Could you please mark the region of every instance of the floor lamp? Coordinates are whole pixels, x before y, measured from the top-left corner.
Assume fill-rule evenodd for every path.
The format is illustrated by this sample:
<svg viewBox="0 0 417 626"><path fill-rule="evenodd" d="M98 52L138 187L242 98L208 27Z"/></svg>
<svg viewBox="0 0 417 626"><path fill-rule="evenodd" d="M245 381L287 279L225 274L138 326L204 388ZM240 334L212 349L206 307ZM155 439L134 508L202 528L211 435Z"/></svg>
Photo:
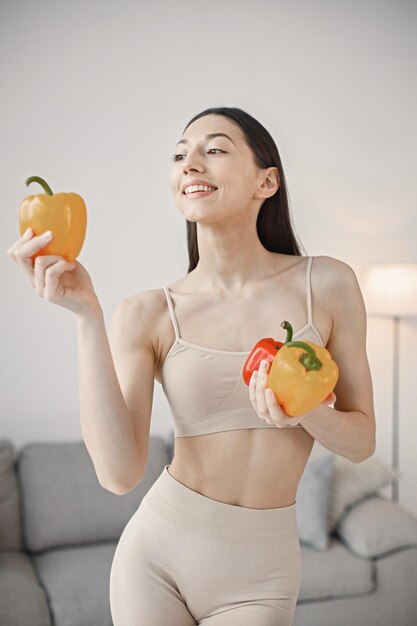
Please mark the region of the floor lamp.
<svg viewBox="0 0 417 626"><path fill-rule="evenodd" d="M368 268L365 280L364 291L364 297L367 313L374 316L390 317L393 321L393 398L392 421L392 467L398 470L399 466L399 328L400 318L405 317L417 316L417 263L375 263ZM392 493L392 501L399 502L399 491L398 478L393 480Z"/></svg>

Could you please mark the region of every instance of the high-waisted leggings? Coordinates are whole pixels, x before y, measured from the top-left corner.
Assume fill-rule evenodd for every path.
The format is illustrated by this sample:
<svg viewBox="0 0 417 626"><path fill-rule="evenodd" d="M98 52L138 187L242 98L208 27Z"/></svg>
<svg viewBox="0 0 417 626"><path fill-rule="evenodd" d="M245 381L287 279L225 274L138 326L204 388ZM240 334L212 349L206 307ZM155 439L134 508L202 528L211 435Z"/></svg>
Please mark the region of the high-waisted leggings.
<svg viewBox="0 0 417 626"><path fill-rule="evenodd" d="M301 554L296 517L296 503L290 506L270 509L256 509L237 506L211 499L185 486L170 474L167 464L144 498L123 531L114 554L110 576L110 604L114 626L252 626L291 626L301 578Z"/></svg>

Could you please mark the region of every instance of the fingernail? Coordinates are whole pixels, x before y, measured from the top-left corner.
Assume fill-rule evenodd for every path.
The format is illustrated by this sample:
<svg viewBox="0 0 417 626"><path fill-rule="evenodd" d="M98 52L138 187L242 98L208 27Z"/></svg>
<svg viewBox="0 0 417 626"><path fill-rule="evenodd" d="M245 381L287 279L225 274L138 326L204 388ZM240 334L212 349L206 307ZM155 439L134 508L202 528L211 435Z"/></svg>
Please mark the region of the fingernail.
<svg viewBox="0 0 417 626"><path fill-rule="evenodd" d="M50 231L46 231L43 235L44 238L47 239L45 238L50 238L52 235L52 231L48 230Z"/></svg>
<svg viewBox="0 0 417 626"><path fill-rule="evenodd" d="M24 236L29 236L32 232L31 228L30 227L25 231Z"/></svg>

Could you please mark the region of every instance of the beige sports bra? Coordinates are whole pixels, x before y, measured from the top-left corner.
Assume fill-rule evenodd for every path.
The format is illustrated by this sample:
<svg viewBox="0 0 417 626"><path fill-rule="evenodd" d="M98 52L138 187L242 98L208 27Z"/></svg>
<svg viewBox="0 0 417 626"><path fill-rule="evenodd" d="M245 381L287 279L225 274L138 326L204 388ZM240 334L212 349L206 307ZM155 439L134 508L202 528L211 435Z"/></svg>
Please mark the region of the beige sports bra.
<svg viewBox="0 0 417 626"><path fill-rule="evenodd" d="M249 390L242 377L242 369L247 357L251 351L235 352L212 349L194 344L181 339L172 299L168 287L164 287L168 306L175 333L175 339L162 365L161 374L161 384L168 401L174 423L175 437L185 437L241 429L278 428L258 417L250 401ZM307 324L293 335L293 340L305 339L324 346L322 338L312 319L311 290L311 268L313 257L308 257L306 276L306 289L308 320ZM302 428L301 424L284 428Z"/></svg>

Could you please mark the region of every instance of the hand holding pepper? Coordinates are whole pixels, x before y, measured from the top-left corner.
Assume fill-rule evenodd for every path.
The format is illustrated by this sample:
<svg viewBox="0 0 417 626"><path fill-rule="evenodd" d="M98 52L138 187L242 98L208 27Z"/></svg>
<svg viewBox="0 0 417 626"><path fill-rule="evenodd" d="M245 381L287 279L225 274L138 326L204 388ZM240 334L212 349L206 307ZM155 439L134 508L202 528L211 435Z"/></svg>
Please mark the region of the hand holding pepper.
<svg viewBox="0 0 417 626"><path fill-rule="evenodd" d="M7 249L7 254L21 269L28 279L36 294L48 301L66 308L81 317L99 312L101 308L90 275L82 264L77 261L70 263L61 256L38 254L52 238L47 239L46 234L34 236L32 231L29 229Z"/></svg>
<svg viewBox="0 0 417 626"><path fill-rule="evenodd" d="M256 379L258 369L261 384L265 380L270 388L266 394L272 407L279 407L279 411L275 410L277 418L284 415L292 417L298 417L302 416L319 404L333 397L331 393L337 382L339 373L337 365L326 348L308 341L292 341L292 325L285 320L280 326L287 329L287 337L285 343L277 342L273 345L274 339L263 339L257 342L245 362L242 373L245 382L249 385L251 401L258 413L257 405L260 401L262 408L264 403L259 395ZM267 370L271 364L268 380L265 372L260 369L260 361L265 362ZM268 341L270 346L264 347ZM262 413L260 417L265 418Z"/></svg>
<svg viewBox="0 0 417 626"><path fill-rule="evenodd" d="M276 398L275 394L271 388L267 387L268 383L268 373L270 366L266 360L262 360L259 369L254 371L251 378L249 386L249 394L251 402L258 416L269 424L281 428L298 425L305 414L292 417L285 413ZM336 400L336 396L332 390L330 393L320 404L333 405Z"/></svg>
<svg viewBox="0 0 417 626"><path fill-rule="evenodd" d="M85 225L82 198L76 194L54 194L41 194L25 198L20 209L19 224L21 237L8 248L7 254L23 271L37 295L52 303L57 304L73 312L79 317L100 314L101 308L91 278L86 269L75 259L81 248L85 233ZM25 184L36 180L43 180L32 176Z"/></svg>

